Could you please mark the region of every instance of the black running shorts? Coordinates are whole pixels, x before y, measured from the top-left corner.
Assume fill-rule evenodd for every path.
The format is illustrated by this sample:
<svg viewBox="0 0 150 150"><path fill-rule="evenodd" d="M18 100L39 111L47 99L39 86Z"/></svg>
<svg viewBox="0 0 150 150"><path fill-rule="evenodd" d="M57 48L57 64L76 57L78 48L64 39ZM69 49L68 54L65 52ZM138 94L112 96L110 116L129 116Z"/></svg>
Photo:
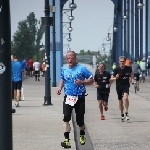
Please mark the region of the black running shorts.
<svg viewBox="0 0 150 150"><path fill-rule="evenodd" d="M40 74L40 71L35 71L35 74L38 75Z"/></svg>
<svg viewBox="0 0 150 150"><path fill-rule="evenodd" d="M123 94L126 93L129 95L129 86L125 85L121 90L119 89L117 90L118 100L122 100Z"/></svg>
<svg viewBox="0 0 150 150"><path fill-rule="evenodd" d="M73 106L68 105L70 104L65 104L66 98L68 96L64 96L63 107L63 112L64 116L63 121L65 122L69 122L71 119L71 115L73 107L75 109L76 117L76 121L78 126L81 127L84 125L84 121L85 107L85 96L78 96L78 100L76 104Z"/></svg>
<svg viewBox="0 0 150 150"><path fill-rule="evenodd" d="M97 100L103 100L104 102L108 102L109 94L110 93L97 93Z"/></svg>
<svg viewBox="0 0 150 150"><path fill-rule="evenodd" d="M139 81L139 73L137 73L133 75L135 76L133 77L136 77L136 81Z"/></svg>
<svg viewBox="0 0 150 150"><path fill-rule="evenodd" d="M33 67L29 67L29 71L33 71Z"/></svg>
<svg viewBox="0 0 150 150"><path fill-rule="evenodd" d="M12 81L12 86L14 90L21 90L22 85L22 81L18 81L16 82Z"/></svg>

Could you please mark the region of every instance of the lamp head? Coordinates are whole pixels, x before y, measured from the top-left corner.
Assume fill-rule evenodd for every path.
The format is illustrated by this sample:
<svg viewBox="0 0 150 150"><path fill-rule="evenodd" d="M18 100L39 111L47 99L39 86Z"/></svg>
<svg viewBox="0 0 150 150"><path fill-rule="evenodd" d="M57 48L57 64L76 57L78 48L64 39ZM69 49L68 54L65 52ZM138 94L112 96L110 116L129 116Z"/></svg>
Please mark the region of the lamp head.
<svg viewBox="0 0 150 150"><path fill-rule="evenodd" d="M72 49L68 47L67 50L70 51Z"/></svg>
<svg viewBox="0 0 150 150"><path fill-rule="evenodd" d="M73 10L77 8L77 5L74 3L70 3L69 6L70 9Z"/></svg>
<svg viewBox="0 0 150 150"><path fill-rule="evenodd" d="M71 27L68 28L69 32L72 32L73 28Z"/></svg>
<svg viewBox="0 0 150 150"><path fill-rule="evenodd" d="M118 30L118 28L116 27L114 27L114 32L117 32Z"/></svg>
<svg viewBox="0 0 150 150"><path fill-rule="evenodd" d="M143 9L144 4L140 2L137 4L137 8L139 9Z"/></svg>
<svg viewBox="0 0 150 150"><path fill-rule="evenodd" d="M70 42L72 39L70 38L66 39Z"/></svg>
<svg viewBox="0 0 150 150"><path fill-rule="evenodd" d="M74 20L74 16L70 16L67 18L71 21Z"/></svg>
<svg viewBox="0 0 150 150"><path fill-rule="evenodd" d="M111 39L112 38L108 37L107 36L106 41L110 41Z"/></svg>
<svg viewBox="0 0 150 150"><path fill-rule="evenodd" d="M124 15L123 18L123 20L127 20L128 19L127 15Z"/></svg>
<svg viewBox="0 0 150 150"><path fill-rule="evenodd" d="M100 49L104 51L106 49L103 47Z"/></svg>

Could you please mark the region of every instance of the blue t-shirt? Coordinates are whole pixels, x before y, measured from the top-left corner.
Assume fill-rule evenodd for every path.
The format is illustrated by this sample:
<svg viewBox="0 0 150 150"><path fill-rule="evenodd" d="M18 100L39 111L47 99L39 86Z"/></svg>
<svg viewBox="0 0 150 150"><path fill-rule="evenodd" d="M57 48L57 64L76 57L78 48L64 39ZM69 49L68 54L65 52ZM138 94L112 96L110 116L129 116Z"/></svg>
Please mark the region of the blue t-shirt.
<svg viewBox="0 0 150 150"><path fill-rule="evenodd" d="M27 60L25 58L23 61L23 68L26 69L27 67Z"/></svg>
<svg viewBox="0 0 150 150"><path fill-rule="evenodd" d="M75 96L84 94L85 92L86 94L86 89L84 84L80 85L75 84L75 80L79 79L80 80L84 81L84 80L89 78L92 77L92 73L90 72L84 67L78 64L76 66L72 68L66 67L62 70L61 74L61 78L64 82L64 94L67 95Z"/></svg>
<svg viewBox="0 0 150 150"><path fill-rule="evenodd" d="M14 61L16 62L12 62L12 81L17 82L18 81L22 81L22 75L23 67L23 63L22 63L18 61Z"/></svg>

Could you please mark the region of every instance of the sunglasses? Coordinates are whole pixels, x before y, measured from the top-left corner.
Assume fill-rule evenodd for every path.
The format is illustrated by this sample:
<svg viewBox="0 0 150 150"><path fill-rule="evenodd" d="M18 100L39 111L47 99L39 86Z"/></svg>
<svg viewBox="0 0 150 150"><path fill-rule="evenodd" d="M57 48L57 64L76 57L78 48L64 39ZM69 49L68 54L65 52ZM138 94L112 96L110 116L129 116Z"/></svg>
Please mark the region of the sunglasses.
<svg viewBox="0 0 150 150"><path fill-rule="evenodd" d="M119 61L122 62L126 62L124 61Z"/></svg>

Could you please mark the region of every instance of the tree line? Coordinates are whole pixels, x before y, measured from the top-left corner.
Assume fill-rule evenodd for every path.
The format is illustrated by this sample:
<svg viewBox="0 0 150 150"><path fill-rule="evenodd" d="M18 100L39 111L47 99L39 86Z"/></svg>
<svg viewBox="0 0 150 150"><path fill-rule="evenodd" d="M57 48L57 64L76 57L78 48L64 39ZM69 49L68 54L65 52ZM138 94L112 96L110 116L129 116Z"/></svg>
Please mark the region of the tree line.
<svg viewBox="0 0 150 150"><path fill-rule="evenodd" d="M44 28L40 23L40 21L35 18L35 16L34 12L31 12L27 17L27 19L25 20L20 21L18 24L17 31L14 33L13 38L11 42L11 52L12 54L16 54L20 59L34 57L38 59L39 55L39 50L41 46L40 44L44 33Z"/></svg>

